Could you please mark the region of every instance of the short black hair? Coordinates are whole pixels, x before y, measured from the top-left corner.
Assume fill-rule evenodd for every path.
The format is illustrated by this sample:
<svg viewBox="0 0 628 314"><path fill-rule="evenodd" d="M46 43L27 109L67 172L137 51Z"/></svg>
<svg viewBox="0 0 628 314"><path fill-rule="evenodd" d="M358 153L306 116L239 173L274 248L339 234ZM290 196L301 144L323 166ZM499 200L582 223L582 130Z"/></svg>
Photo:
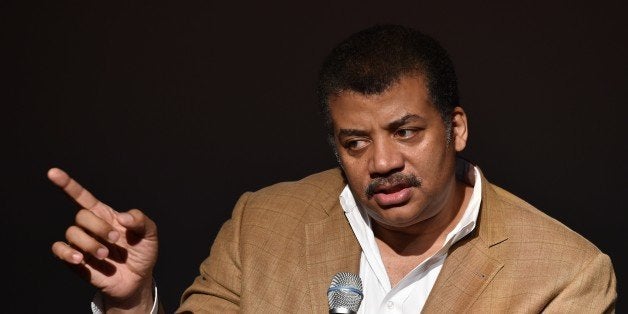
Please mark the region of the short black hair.
<svg viewBox="0 0 628 314"><path fill-rule="evenodd" d="M399 25L385 24L376 25L353 34L336 46L325 59L320 69L316 91L318 100L329 135L333 138L333 130L329 108L329 97L345 91L354 91L367 95L380 94L406 75L420 75L425 78L430 100L439 112L449 131L451 124L450 113L459 103L457 80L453 64L446 50L433 38L414 29Z"/></svg>

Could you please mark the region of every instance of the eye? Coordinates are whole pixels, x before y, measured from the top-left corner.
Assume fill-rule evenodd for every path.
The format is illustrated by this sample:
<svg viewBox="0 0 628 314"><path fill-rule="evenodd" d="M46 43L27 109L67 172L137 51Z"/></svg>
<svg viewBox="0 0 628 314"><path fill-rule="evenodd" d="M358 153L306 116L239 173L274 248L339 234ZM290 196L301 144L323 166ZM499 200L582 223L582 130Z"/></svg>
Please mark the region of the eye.
<svg viewBox="0 0 628 314"><path fill-rule="evenodd" d="M354 139L356 140L350 140L346 141L343 145L346 149L355 151L359 150L363 148L368 144L366 140Z"/></svg>
<svg viewBox="0 0 628 314"><path fill-rule="evenodd" d="M407 139L413 137L418 131L414 129L400 129L395 132L394 136L403 139Z"/></svg>

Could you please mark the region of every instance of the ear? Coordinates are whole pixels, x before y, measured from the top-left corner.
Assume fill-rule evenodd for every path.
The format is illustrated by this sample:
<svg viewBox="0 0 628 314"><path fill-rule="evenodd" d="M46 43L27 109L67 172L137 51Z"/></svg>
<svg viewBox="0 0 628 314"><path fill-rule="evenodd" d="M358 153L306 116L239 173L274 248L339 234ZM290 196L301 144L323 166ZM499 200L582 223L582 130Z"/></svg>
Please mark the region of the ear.
<svg viewBox="0 0 628 314"><path fill-rule="evenodd" d="M461 152L466 146L468 135L468 125L466 113L464 111L461 107L455 107L452 112L452 140L456 152Z"/></svg>

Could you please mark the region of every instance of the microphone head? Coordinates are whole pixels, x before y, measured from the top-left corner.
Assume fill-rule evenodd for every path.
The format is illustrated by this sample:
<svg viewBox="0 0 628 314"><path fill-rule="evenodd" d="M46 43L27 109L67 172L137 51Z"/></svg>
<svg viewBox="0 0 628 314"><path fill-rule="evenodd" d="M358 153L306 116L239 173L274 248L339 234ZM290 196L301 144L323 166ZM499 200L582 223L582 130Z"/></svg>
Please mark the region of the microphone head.
<svg viewBox="0 0 628 314"><path fill-rule="evenodd" d="M329 313L357 313L361 302L363 298L362 287L362 282L359 276L355 274L346 272L339 272L332 277L332 281L327 293L330 311Z"/></svg>

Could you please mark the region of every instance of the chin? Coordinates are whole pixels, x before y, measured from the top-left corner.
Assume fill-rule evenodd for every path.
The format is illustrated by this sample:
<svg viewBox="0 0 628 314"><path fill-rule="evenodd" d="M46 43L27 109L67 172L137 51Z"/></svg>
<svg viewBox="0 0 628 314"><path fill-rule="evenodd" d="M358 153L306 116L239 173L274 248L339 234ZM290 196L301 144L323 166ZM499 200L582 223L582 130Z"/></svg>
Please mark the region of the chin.
<svg viewBox="0 0 628 314"><path fill-rule="evenodd" d="M409 205L406 205L402 207L392 207L384 209L379 209L378 211L374 212L369 216L380 224L386 226L397 228L402 228L406 227L411 226L421 221L419 217L419 213L414 211L409 208L403 208Z"/></svg>

